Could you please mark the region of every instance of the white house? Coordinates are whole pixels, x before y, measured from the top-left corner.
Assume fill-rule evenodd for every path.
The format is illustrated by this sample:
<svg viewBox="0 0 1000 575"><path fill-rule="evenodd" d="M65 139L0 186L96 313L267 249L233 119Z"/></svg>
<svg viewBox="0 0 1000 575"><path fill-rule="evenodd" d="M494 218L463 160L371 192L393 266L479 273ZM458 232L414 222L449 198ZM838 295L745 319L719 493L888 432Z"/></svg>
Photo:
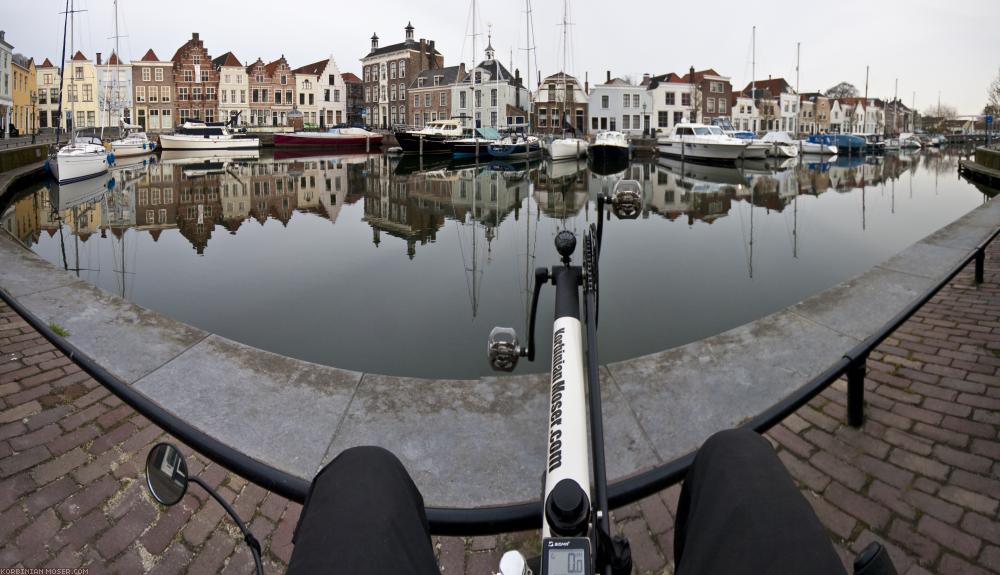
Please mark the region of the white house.
<svg viewBox="0 0 1000 575"><path fill-rule="evenodd" d="M219 120L229 121L237 117L236 124L245 124L249 122L250 113L249 98L249 80L246 68L231 51L211 60L218 73L219 77Z"/></svg>
<svg viewBox="0 0 1000 575"><path fill-rule="evenodd" d="M451 86L452 116L475 118L475 126L503 129L523 126L527 124L527 108L529 100L529 92L523 86L519 74L512 74L495 57L495 53L490 40L485 51L486 59Z"/></svg>
<svg viewBox="0 0 1000 575"><path fill-rule="evenodd" d="M748 131L757 132L760 128L760 118L757 106L753 98L745 95L737 95L735 104L732 108L732 122L735 129L742 131Z"/></svg>
<svg viewBox="0 0 1000 575"><path fill-rule="evenodd" d="M132 71L131 65L123 63L113 51L107 62L102 61L101 53L97 53L97 63L96 67L98 83L98 127L118 127L120 122L131 123L131 110L133 106Z"/></svg>
<svg viewBox="0 0 1000 575"><path fill-rule="evenodd" d="M609 70L606 83L593 86L588 97L588 113L591 132L595 132L608 130L619 131L629 134L639 134L650 127L650 115L653 109L649 91L643 87L635 85L621 78L612 78Z"/></svg>
<svg viewBox="0 0 1000 575"><path fill-rule="evenodd" d="M846 112L839 100L832 100L830 106L830 110L829 129L830 133L845 133L849 131L844 129L847 118Z"/></svg>
<svg viewBox="0 0 1000 575"><path fill-rule="evenodd" d="M347 88L335 60L332 56L294 70L296 89L296 106L304 115L304 123L311 126L324 127L337 125L347 122Z"/></svg>
<svg viewBox="0 0 1000 575"><path fill-rule="evenodd" d="M666 131L679 123L699 120L694 113L693 98L697 96L696 86L674 73L670 73L651 77L646 85L647 97L651 107L652 127L659 131Z"/></svg>
<svg viewBox="0 0 1000 575"><path fill-rule="evenodd" d="M4 39L5 32L0 29L0 120L2 124L0 130L7 137L9 125L12 123L12 110L13 106L12 91L12 60L13 46Z"/></svg>

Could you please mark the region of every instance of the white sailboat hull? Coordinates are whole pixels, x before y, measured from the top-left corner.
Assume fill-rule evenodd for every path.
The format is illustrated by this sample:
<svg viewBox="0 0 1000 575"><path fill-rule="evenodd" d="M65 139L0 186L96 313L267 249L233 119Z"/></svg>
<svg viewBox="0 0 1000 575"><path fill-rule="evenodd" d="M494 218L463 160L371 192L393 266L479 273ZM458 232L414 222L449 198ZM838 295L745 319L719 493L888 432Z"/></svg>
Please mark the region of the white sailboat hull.
<svg viewBox="0 0 1000 575"><path fill-rule="evenodd" d="M810 142L804 140L799 143L802 153L807 154L827 154L834 155L838 153L838 150L836 146Z"/></svg>
<svg viewBox="0 0 1000 575"><path fill-rule="evenodd" d="M549 156L554 160L581 158L587 156L589 145L588 141L577 138L562 138L553 140L549 143L548 150Z"/></svg>
<svg viewBox="0 0 1000 575"><path fill-rule="evenodd" d="M139 141L133 142L114 141L111 145L112 151L116 157L122 157L135 156L147 154L154 152L156 148L155 142L146 141L144 142Z"/></svg>
<svg viewBox="0 0 1000 575"><path fill-rule="evenodd" d="M70 183L85 180L106 173L108 169L107 152L97 146L87 146L94 149L83 150L68 146L59 151L49 164L54 177L61 184Z"/></svg>
<svg viewBox="0 0 1000 575"><path fill-rule="evenodd" d="M772 157L787 158L793 158L798 156L798 147L794 145L782 144L771 144L768 151L768 155Z"/></svg>
<svg viewBox="0 0 1000 575"><path fill-rule="evenodd" d="M205 136L195 135L173 134L173 135L160 135L160 146L162 150L216 150L239 149L254 149L259 148L260 142L258 138L235 138L231 136Z"/></svg>

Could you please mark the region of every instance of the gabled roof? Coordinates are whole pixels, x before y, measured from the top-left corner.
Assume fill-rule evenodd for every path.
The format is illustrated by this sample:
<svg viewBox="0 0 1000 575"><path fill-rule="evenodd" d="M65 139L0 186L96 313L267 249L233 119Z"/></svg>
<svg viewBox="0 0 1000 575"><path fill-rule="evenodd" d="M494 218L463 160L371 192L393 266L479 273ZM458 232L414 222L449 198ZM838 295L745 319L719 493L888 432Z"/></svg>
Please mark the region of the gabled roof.
<svg viewBox="0 0 1000 575"><path fill-rule="evenodd" d="M504 81L510 83L513 81L513 76L498 60L485 60L476 66L477 69L482 69L488 71L492 76L491 80ZM471 82L473 71L468 72L460 81L463 82Z"/></svg>
<svg viewBox="0 0 1000 575"><path fill-rule="evenodd" d="M742 91L743 94L749 95L755 97L776 97L783 93L795 93L789 83L782 78L762 80L754 82L748 83ZM751 94L751 91L755 86L757 94Z"/></svg>
<svg viewBox="0 0 1000 575"><path fill-rule="evenodd" d="M149 49L142 58L141 61L146 62L158 62L159 60L153 49Z"/></svg>
<svg viewBox="0 0 1000 575"><path fill-rule="evenodd" d="M88 59L81 51L77 51L75 55L72 58L73 61L87 61Z"/></svg>
<svg viewBox="0 0 1000 575"><path fill-rule="evenodd" d="M412 80L409 86L411 90L418 87L418 79L425 79L423 87L433 87L433 78L436 76L442 76L441 86L449 85L457 83L461 65L449 67L423 70Z"/></svg>
<svg viewBox="0 0 1000 575"><path fill-rule="evenodd" d="M224 66L229 67L239 67L243 65L241 63L231 50L224 54L212 60L214 67L219 68Z"/></svg>
<svg viewBox="0 0 1000 575"><path fill-rule="evenodd" d="M362 83L362 79L353 73L347 72L341 74L342 79L347 83Z"/></svg>
<svg viewBox="0 0 1000 575"><path fill-rule="evenodd" d="M47 57L39 67L40 68L54 68L54 66Z"/></svg>
<svg viewBox="0 0 1000 575"><path fill-rule="evenodd" d="M107 60L107 65L122 65L123 63L119 58L115 52L113 51L108 61Z"/></svg>
<svg viewBox="0 0 1000 575"><path fill-rule="evenodd" d="M647 89L651 90L657 88L660 83L673 83L684 84L689 83L685 79L672 72L667 74L652 76L647 84Z"/></svg>
<svg viewBox="0 0 1000 575"><path fill-rule="evenodd" d="M412 40L406 40L406 41L399 43L377 48L369 52L365 57L365 58L403 50L414 50L419 51L419 42ZM432 52L440 56L440 52L435 48Z"/></svg>
<svg viewBox="0 0 1000 575"><path fill-rule="evenodd" d="M327 58L301 67L293 70L293 73L300 74L320 75L326 68L329 62L329 58Z"/></svg>
<svg viewBox="0 0 1000 575"><path fill-rule="evenodd" d="M257 60L246 67L248 73L252 73L254 68L259 65L263 65L264 63L260 57L259 56Z"/></svg>
<svg viewBox="0 0 1000 575"><path fill-rule="evenodd" d="M264 69L268 75L272 75L279 65L279 64L284 63L287 67L287 62L282 54L280 58L267 64Z"/></svg>

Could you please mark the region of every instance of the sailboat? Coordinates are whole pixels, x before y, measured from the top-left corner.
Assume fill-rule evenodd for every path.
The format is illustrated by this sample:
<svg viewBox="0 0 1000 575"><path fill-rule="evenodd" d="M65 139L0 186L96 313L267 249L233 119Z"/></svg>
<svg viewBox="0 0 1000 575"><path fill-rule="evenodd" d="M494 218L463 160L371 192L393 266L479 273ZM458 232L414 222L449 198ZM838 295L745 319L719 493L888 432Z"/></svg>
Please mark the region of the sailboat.
<svg viewBox="0 0 1000 575"><path fill-rule="evenodd" d="M563 69L562 78L563 82L562 99L563 107L560 118L560 122L564 131L563 136L555 139L548 143L547 151L552 160L573 159L587 156L589 145L588 141L574 136L569 136L565 133L566 111L566 105L569 95L566 70L567 54L567 32L569 24L567 20L568 14L568 0L564 0L564 14L562 23L563 31Z"/></svg>
<svg viewBox="0 0 1000 575"><path fill-rule="evenodd" d="M541 142L538 137L529 135L531 130L530 114L528 114L528 123L527 130L519 132L513 129L503 138L495 143L489 145L488 150L491 156L502 160L518 158L532 158L542 154ZM531 65L533 29L531 19L532 12L530 0L525 0L526 30L526 65L527 73L526 77L528 98L528 109L531 110L531 93L530 89L531 77ZM518 85L515 90L521 90Z"/></svg>
<svg viewBox="0 0 1000 575"><path fill-rule="evenodd" d="M77 140L77 130L75 128L68 144L58 150L54 157L50 157L48 164L53 175L60 184L69 183L89 179L107 173L108 169L108 160L107 153L102 145L89 141ZM67 0L65 13L62 60L60 74L60 78L64 78L65 68L65 47L67 22L70 24L70 50L73 51L73 21L71 16L75 11L71 0ZM62 119L63 97L64 91L60 89L59 106L59 115ZM71 117L75 118L75 101L71 101ZM75 75L71 75L70 83L75 86ZM59 143L59 131L57 127L57 147ZM75 88L71 93L76 93Z"/></svg>
<svg viewBox="0 0 1000 575"><path fill-rule="evenodd" d="M119 92L118 79L120 59L118 20L118 1L114 0L115 28L114 32L115 46L112 55L113 63L115 67L112 92L113 96L112 102L118 104L117 110L122 137L111 142L111 150L115 157L137 156L152 153L156 147L156 143L150 140L141 126L126 124L121 116L121 103L118 98Z"/></svg>

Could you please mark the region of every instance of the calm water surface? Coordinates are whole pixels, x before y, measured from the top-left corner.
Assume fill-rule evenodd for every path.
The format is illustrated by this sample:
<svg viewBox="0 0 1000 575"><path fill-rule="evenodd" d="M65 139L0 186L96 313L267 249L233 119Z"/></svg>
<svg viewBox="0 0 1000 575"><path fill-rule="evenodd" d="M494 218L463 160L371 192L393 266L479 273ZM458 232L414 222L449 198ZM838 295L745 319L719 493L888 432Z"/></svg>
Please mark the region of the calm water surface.
<svg viewBox="0 0 1000 575"><path fill-rule="evenodd" d="M379 156L291 157L266 152L260 158L154 158L151 163L117 168L108 177L72 185L40 184L19 195L3 212L0 223L45 259L108 291L185 322L241 342L294 357L353 370L411 376L469 378L489 373L485 351L486 336L494 325L512 325L525 338L533 268L558 262L551 241L560 228L583 232L595 216L595 196L625 176L642 182L645 209L637 220L608 219L602 256L601 362L621 360L694 341L774 312L861 273L988 200L985 194L957 176L957 156L938 151L914 155L835 159L805 158L775 165L760 163L739 170L659 160L632 163L622 172L603 176L582 163L461 166ZM539 310L539 358L548 357L553 294L544 291ZM546 370L545 359L519 367L519 372Z"/></svg>

